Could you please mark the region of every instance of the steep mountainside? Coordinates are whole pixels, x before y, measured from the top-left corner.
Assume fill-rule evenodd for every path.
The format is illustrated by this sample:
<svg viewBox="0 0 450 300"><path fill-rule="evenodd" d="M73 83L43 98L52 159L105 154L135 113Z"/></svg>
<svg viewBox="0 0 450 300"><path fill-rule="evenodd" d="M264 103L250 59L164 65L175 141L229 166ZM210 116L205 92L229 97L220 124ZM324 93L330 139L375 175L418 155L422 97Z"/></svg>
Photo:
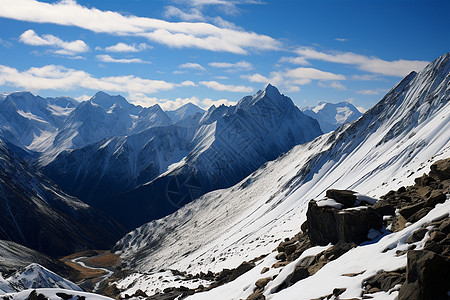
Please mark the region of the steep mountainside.
<svg viewBox="0 0 450 300"><path fill-rule="evenodd" d="M171 127L155 129L136 137L130 136L125 143L99 143L89 150L85 148L60 155L47 169L47 174L69 189L76 186L70 182L71 174L66 175L63 165L68 163L78 166L79 173L75 178L84 180L85 174L101 174L104 186L119 174L130 177L122 181L138 183L145 179L149 181L128 192L96 202L97 207L103 209L131 229L147 221L167 215L186 203L211 190L228 187L236 183L266 162L297 145L317 137L321 132L317 122L300 111L287 96L281 95L275 87L269 85L264 89L253 96L245 97L234 107L221 106L212 108L205 113L196 127ZM143 161L140 167L135 166L136 158L143 153L155 152L149 157L158 157L157 162ZM100 166L95 162L91 163L88 157L103 157L105 153L116 153L105 161L101 160ZM157 141L156 135L162 135L168 130L174 132L172 139L165 137L163 141ZM141 138L143 142L129 144L129 140ZM130 144L137 146L131 151ZM90 201L77 193L83 200ZM66 178L60 182L57 178ZM160 172L155 179L156 171ZM82 188L74 192L82 192Z"/></svg>
<svg viewBox="0 0 450 300"><path fill-rule="evenodd" d="M0 239L13 241L52 256L58 256L89 248L108 248L124 233L123 228L108 216L92 208L79 200L64 193L38 171L20 158L13 152L0 139L0 212L2 216L0 220Z"/></svg>
<svg viewBox="0 0 450 300"><path fill-rule="evenodd" d="M44 139L57 130L64 120L77 104L75 100L67 97L51 98L45 98L35 96L28 92L16 92L6 95L0 102L0 128L5 136L9 137L11 142L20 147L25 148L33 149Z"/></svg>
<svg viewBox="0 0 450 300"><path fill-rule="evenodd" d="M378 197L399 186L412 184L416 173L420 174L428 169L432 163L442 158L450 157L450 140L448 134L450 130L450 52L430 64L418 73L411 73L385 96L380 102L356 121L341 127L337 131L323 135L313 141L296 147L273 162L268 163L236 185L228 189L212 192L183 207L175 213L162 219L150 222L130 233L117 243L115 250L134 270L145 271L166 268L181 270L192 274L210 271L217 272L225 268L235 268L243 261L248 261L272 251L284 237L295 235L306 218L307 203L312 199L319 199L324 196L325 191L331 188L355 190L373 197ZM244 298L242 287L254 284L243 279L235 282L240 288L235 298ZM276 262L271 254L266 263ZM211 298L219 296L206 293ZM136 281L145 277L135 276ZM221 289L222 296L228 290Z"/></svg>
<svg viewBox="0 0 450 300"><path fill-rule="evenodd" d="M25 267L33 263L36 263L62 275L67 275L67 270L64 264L63 264L56 259L50 257L42 253L11 241L0 240L0 272L4 277L10 275L16 271Z"/></svg>
<svg viewBox="0 0 450 300"><path fill-rule="evenodd" d="M357 108L350 103L346 102L333 103L321 102L317 106L313 107L309 107L302 110L305 114L317 120L323 132L326 133L333 131L343 124L349 122L355 121L362 115Z"/></svg>
<svg viewBox="0 0 450 300"><path fill-rule="evenodd" d="M115 137L99 141L82 148L63 152L51 163L43 169L52 179L69 193L78 197L86 202L106 209L111 205L106 202L102 204L102 200L115 194L124 192L147 182L155 178L166 171L170 165L179 161L189 153L192 134L185 128L172 125L168 126L154 127L133 135L121 137Z"/></svg>

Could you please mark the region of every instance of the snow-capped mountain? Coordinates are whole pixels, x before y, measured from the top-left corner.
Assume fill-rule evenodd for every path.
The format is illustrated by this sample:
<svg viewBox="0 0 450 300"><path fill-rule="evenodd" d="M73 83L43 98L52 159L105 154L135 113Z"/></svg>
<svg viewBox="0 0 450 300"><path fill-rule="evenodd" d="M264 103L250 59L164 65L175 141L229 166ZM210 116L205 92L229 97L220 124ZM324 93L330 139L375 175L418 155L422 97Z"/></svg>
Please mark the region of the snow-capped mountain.
<svg viewBox="0 0 450 300"><path fill-rule="evenodd" d="M14 152L10 150L4 142L0 140L0 211L2 218L0 218L0 239L13 241L52 256L58 256L89 248L106 248L110 246L124 233L124 229L110 217L75 198L66 194L36 169L22 159Z"/></svg>
<svg viewBox="0 0 450 300"><path fill-rule="evenodd" d="M77 103L74 99L68 97L46 98L35 96L28 92L16 92L6 95L0 102L0 128L5 136L13 143L20 147L33 150L40 141L47 138L51 133L55 132L72 110L76 107Z"/></svg>
<svg viewBox="0 0 450 300"><path fill-rule="evenodd" d="M152 127L168 125L172 123L170 119L158 105L146 108L140 106L136 106L128 102L121 96L111 96L103 92L97 92L90 100L80 103L70 114L56 131L39 145L35 150L43 153L40 159L40 165L44 166L48 164L60 153L65 150L81 148L89 144L97 142L106 138L124 136L139 132Z"/></svg>
<svg viewBox="0 0 450 300"><path fill-rule="evenodd" d="M131 232L118 242L115 249L122 259L137 271L159 270L169 268L194 274L209 271L218 272L225 268L235 268L241 263L272 252L284 238L296 234L306 219L306 212L310 199L321 199L329 188L354 190L373 197L378 197L400 186L411 185L416 177L427 171L433 162L450 156L450 52L433 61L419 73L412 72L395 87L376 105L355 122L344 125L334 132L323 135L308 143L297 146L274 161L268 163L231 188L211 192L188 204L169 216L146 224ZM322 297L324 284L331 277L335 288L342 284L352 284L350 291L359 293L348 297L360 297L361 282L343 280L341 266L351 261L353 266L371 259L372 250L376 248L377 258L387 271L406 265L406 255L394 265L383 259L384 248L389 244L397 245L396 239L404 239L422 224L418 224L402 233L395 235L372 247L359 247L351 253L365 253L358 256L347 255L328 267L329 276L313 276L298 288L276 295L274 299L293 299L303 289L314 286L319 288L308 290L308 299ZM275 261L275 254L270 254L257 269L227 285L204 293L196 294L193 299L245 298L252 293L255 279L275 275L275 271L262 275L261 269L266 266L270 268ZM447 203L433 210L426 221L447 214L449 207ZM134 284L146 284L143 276L135 273ZM269 289L266 296L270 297L273 291ZM350 272L358 272L362 270L356 268Z"/></svg>
<svg viewBox="0 0 450 300"><path fill-rule="evenodd" d="M92 185L86 189L91 191L96 187L85 174L100 174L104 186L121 176L129 176L120 181L138 183L137 178L148 178L148 182L128 192L104 199L100 207L131 229L149 220L167 215L186 203L211 190L230 186L236 183L266 162L297 145L317 137L321 132L317 121L303 114L288 97L281 95L275 87L269 85L264 89L253 96L245 97L235 106L230 107L222 106L212 108L205 113L196 127L159 128L136 137L130 136L119 143L104 141L91 147L61 154L46 169L49 176L68 189L76 186L79 190L73 190L82 200L90 201L81 196L81 192L84 187L70 181L74 174L76 179L82 178ZM77 167L73 173L66 173L64 166L67 162ZM164 137L164 131L170 129L173 133L173 141L168 141L169 137ZM151 158L157 158L157 161L143 160L142 152ZM128 143L133 139L139 140L147 137L139 143ZM160 172L155 179L156 171ZM103 156L108 158L102 161ZM136 161L140 164L137 168Z"/></svg>
<svg viewBox="0 0 450 300"><path fill-rule="evenodd" d="M183 127L170 125L151 128L129 136L108 138L81 148L69 151L64 151L57 156L55 160L44 168L44 172L69 193L78 197L84 201L112 213L116 208L119 215L122 208L112 207L107 198L126 191L148 182L167 171L169 166L178 162L189 153L191 147L190 142L194 133Z"/></svg>
<svg viewBox="0 0 450 300"><path fill-rule="evenodd" d="M189 102L175 110L170 111L166 111L167 114L171 119L174 123L176 123L192 115L199 114L203 114L205 111L196 105L192 103Z"/></svg>
<svg viewBox="0 0 450 300"><path fill-rule="evenodd" d="M326 133L336 130L340 126L345 123L354 121L358 119L362 114L355 106L350 103L343 101L345 102L334 103L320 102L317 106L309 107L302 109L303 113L317 120L323 132Z"/></svg>
<svg viewBox="0 0 450 300"><path fill-rule="evenodd" d="M28 289L43 288L58 288L76 291L82 291L81 288L69 280L65 279L44 267L36 263L32 263L26 267L17 271L9 277L2 279L0 276L0 294L18 292Z"/></svg>

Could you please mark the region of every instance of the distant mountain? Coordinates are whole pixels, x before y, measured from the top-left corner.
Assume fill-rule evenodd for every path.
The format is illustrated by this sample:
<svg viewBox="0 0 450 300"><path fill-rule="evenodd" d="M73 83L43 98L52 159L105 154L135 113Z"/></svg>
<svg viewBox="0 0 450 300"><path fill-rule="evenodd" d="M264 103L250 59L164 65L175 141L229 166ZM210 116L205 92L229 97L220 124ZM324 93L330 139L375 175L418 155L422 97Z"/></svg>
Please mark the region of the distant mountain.
<svg viewBox="0 0 450 300"><path fill-rule="evenodd" d="M194 104L189 102L175 110L170 111L166 111L167 114L171 119L174 123L178 122L192 115L194 115L198 113L203 114L205 111L199 107Z"/></svg>
<svg viewBox="0 0 450 300"><path fill-rule="evenodd" d="M75 198L68 195L62 191L53 183L27 162L23 161L15 152L10 150L7 144L0 140L0 216L0 239L13 241L55 257L65 255L88 248L101 249L107 249L124 233L124 229L110 217Z"/></svg>
<svg viewBox="0 0 450 300"><path fill-rule="evenodd" d="M277 157L294 146L311 140L321 134L317 121L303 114L288 97L281 95L275 87L270 85L253 96L245 97L235 106L228 107L224 106L214 107L204 113L196 128L188 128L185 134L187 149L178 150L180 154L185 151L186 155L154 179L130 191L103 200L97 207L105 210L128 228L132 228L146 221L164 216L208 191L228 187L236 183L266 162ZM56 180L65 174L60 168L64 163L56 164L58 158L47 174ZM80 157L75 164L82 165ZM85 156L96 156L91 153Z"/></svg>
<svg viewBox="0 0 450 300"><path fill-rule="evenodd" d="M354 106L350 103L346 102L333 103L321 102L317 106L313 107L309 107L302 109L303 113L317 120L323 132L325 133L333 131L343 124L349 122L355 121L362 115L360 111Z"/></svg>
<svg viewBox="0 0 450 300"><path fill-rule="evenodd" d="M303 292L308 290L308 299L324 297L338 287L347 292L346 298L360 297L363 280L378 274L376 270L397 271L405 267L410 255L399 251L414 248L405 244L407 237L417 233L425 221L406 229L398 234L386 235L381 243L376 239L367 244L356 247L331 263L317 273L302 273L300 259L309 259L325 249L314 248L297 253L301 258L283 269L283 259L273 252L285 238L306 230L302 225L306 219L306 213L310 199L322 199L328 189L349 189L373 197L379 197L393 190L405 190L437 160L450 157L450 89L450 52L430 64L418 73L413 72L387 93L382 100L355 122L344 125L335 131L321 136L310 142L298 146L274 161L268 163L235 185L227 189L211 192L188 204L169 216L146 224L129 233L116 246L117 254L138 272L146 272L146 277L149 270L174 269L191 274L217 272L238 267L243 261L251 262L258 258L256 267L231 283L204 293L195 294L194 299L215 299L226 293L229 298L244 299L256 290L255 281L259 283L265 278L278 277L263 289L264 295L279 299L297 299ZM440 195L442 201L447 201L433 210L434 214L426 219L430 222L448 216L450 202ZM132 290L139 286L151 289L143 275L133 274L133 285L126 287ZM283 286L283 278L291 274L297 277ZM427 198L432 189L424 187L428 183L420 183ZM424 217L432 208L424 208L419 218ZM417 245L424 245L423 235L417 239ZM448 175L448 167L438 171ZM277 294L278 286L285 290ZM291 244L284 243L286 250Z"/></svg>
<svg viewBox="0 0 450 300"><path fill-rule="evenodd" d="M90 100L80 103L70 114L53 134L43 141L39 149L43 152L39 162L41 166L47 165L60 153L65 150L81 148L89 144L97 142L106 138L124 136L139 132L152 127L161 126L172 124L172 122L162 109L157 105L145 108L131 104L124 98L120 96L111 96L102 92L97 92Z"/></svg>
<svg viewBox="0 0 450 300"><path fill-rule="evenodd" d="M20 147L32 150L38 147L39 143L57 130L62 124L71 111L75 109L77 102L73 99L68 97L50 98L44 98L35 96L28 92L17 92L6 95L0 102L0 128L4 134L11 142Z"/></svg>
<svg viewBox="0 0 450 300"><path fill-rule="evenodd" d="M75 195L84 201L102 208L109 205L103 202L105 198L130 190L150 181L168 170L169 166L178 162L187 155L192 147L190 143L194 134L183 127L171 125L154 127L129 136L107 138L78 149L62 152L51 163L44 167L44 172L69 193Z"/></svg>

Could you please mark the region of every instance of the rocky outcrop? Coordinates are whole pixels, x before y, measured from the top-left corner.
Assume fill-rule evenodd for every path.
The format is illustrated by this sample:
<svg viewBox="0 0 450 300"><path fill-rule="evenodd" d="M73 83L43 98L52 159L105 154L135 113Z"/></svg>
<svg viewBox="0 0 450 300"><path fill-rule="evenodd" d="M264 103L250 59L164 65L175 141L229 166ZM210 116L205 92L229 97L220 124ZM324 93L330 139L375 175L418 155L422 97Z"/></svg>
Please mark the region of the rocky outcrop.
<svg viewBox="0 0 450 300"><path fill-rule="evenodd" d="M414 223L424 216L439 203L445 202L446 198L446 194L450 194L450 158L438 161L430 167L430 173L421 176L415 179L415 186L401 187L396 191L391 191L382 197L373 207L380 215L391 215L392 217L386 224L388 228L393 231L398 231L403 229L407 223ZM398 215L394 213L398 209Z"/></svg>
<svg viewBox="0 0 450 300"><path fill-rule="evenodd" d="M382 228L383 223L382 216L370 206L364 205L358 206L354 208L355 205L360 205L354 191L348 191L328 190L327 197L334 200L332 203L340 204L341 209L329 205L337 206L332 204L322 205L320 201L311 200L308 205L307 220L308 235L312 245L326 245L330 243L335 244L338 242L344 242L360 244L368 239L368 233L371 228L378 230Z"/></svg>
<svg viewBox="0 0 450 300"><path fill-rule="evenodd" d="M450 263L449 258L428 250L413 250L408 252L407 257L408 262L407 264L406 283L401 288L399 292L399 300L440 299L448 299L447 296L450 280Z"/></svg>

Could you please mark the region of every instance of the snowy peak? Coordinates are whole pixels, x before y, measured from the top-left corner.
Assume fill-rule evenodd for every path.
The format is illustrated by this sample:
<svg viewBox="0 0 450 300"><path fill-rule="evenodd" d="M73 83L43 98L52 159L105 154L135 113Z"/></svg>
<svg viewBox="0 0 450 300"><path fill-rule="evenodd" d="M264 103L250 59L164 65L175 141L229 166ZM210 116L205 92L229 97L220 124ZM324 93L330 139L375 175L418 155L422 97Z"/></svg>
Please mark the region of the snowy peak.
<svg viewBox="0 0 450 300"><path fill-rule="evenodd" d="M346 102L333 103L321 102L316 106L303 109L303 113L317 120L318 121L323 132L327 133L336 129L343 124L349 122L355 121L362 115L356 107L350 103Z"/></svg>
<svg viewBox="0 0 450 300"><path fill-rule="evenodd" d="M119 95L112 96L104 92L100 91L99 91L88 101L90 101L100 106L107 111L111 109L114 106L118 106L127 109L128 109L135 106L134 105L130 103L123 97Z"/></svg>
<svg viewBox="0 0 450 300"><path fill-rule="evenodd" d="M198 113L202 113L202 115L205 111L196 105L190 102L174 110L170 111L166 111L166 112L173 122L177 122L180 121L185 118L195 114Z"/></svg>
<svg viewBox="0 0 450 300"><path fill-rule="evenodd" d="M20 290L28 289L43 288L43 287L50 288L60 288L78 291L83 291L80 287L70 281L63 278L42 266L35 263L33 263L28 266L12 275L11 277L7 279L15 288L19 287Z"/></svg>
<svg viewBox="0 0 450 300"><path fill-rule="evenodd" d="M295 106L290 98L280 93L278 89L274 86L269 83L264 89L259 91L252 96L247 96L241 99L236 106L236 109L242 109L246 110L255 105L270 105L280 110L291 109Z"/></svg>
<svg viewBox="0 0 450 300"><path fill-rule="evenodd" d="M79 286L68 280L63 278L55 273L36 263L32 263L23 269L19 270L9 277L4 279L0 281L0 292L5 292L9 293L13 292L17 292L28 289L45 288L59 288L77 291L83 291Z"/></svg>

